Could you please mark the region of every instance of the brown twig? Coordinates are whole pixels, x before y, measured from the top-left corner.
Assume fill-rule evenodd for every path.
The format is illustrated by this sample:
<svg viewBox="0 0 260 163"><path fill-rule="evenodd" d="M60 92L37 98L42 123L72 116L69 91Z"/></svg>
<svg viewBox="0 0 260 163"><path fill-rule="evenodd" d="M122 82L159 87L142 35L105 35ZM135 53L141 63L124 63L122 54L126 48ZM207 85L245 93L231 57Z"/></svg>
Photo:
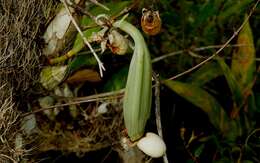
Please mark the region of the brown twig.
<svg viewBox="0 0 260 163"><path fill-rule="evenodd" d="M205 46L197 48L193 48L181 50L179 51L171 52L167 54L163 55L159 57L154 58L152 61L152 63L158 62L167 58L170 57L180 54L191 51L196 51L194 52L202 51L210 49L213 49L220 48L224 45L208 45L210 46ZM234 44L232 45L228 45L225 47L235 47L248 46L250 45L240 44Z"/></svg>
<svg viewBox="0 0 260 163"><path fill-rule="evenodd" d="M204 59L210 57L208 56L204 56L197 54L192 51L188 51L188 52L190 55L191 56L195 58L199 58ZM233 57L226 56L222 58L225 58L223 59L231 60L232 58ZM258 62L260 61L260 58L254 58L255 61Z"/></svg>
<svg viewBox="0 0 260 163"><path fill-rule="evenodd" d="M159 135L163 140L163 135L162 128L161 119L160 102L160 81L158 77L154 72L153 74L153 78L155 81L155 93L154 91L155 99L155 110L156 122L157 130ZM163 157L163 159L164 163L168 163L169 162L167 156L166 152Z"/></svg>
<svg viewBox="0 0 260 163"><path fill-rule="evenodd" d="M84 97L78 97L72 98L70 97L71 102L66 103L64 104L60 104L47 107L32 111L33 112L28 112L22 115L21 117L23 117L28 116L28 115L37 113L41 112L45 110L54 109L52 108L62 107L66 106L79 104L84 103L99 101L104 100L108 100L122 97L124 92L124 89L120 89L122 90L110 92L97 94L96 95L92 95ZM64 98L62 99L68 99L66 98L62 97Z"/></svg>
<svg viewBox="0 0 260 163"><path fill-rule="evenodd" d="M260 1L260 0L258 0L255 4L250 11L250 12L244 21L241 25L234 33L226 42L218 51L211 56L206 59L198 64L187 70L172 77L167 80L173 80L182 76L189 73L198 68L212 59L217 55L232 41L238 34L242 29L244 26L246 24L253 13L255 9Z"/></svg>

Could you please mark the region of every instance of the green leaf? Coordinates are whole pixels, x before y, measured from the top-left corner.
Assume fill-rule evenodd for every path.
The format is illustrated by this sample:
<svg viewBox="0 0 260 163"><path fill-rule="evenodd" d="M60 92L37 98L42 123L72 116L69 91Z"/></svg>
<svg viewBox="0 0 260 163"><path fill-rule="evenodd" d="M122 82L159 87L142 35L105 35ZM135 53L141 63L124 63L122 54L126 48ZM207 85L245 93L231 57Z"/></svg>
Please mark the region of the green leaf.
<svg viewBox="0 0 260 163"><path fill-rule="evenodd" d="M194 25L194 27L195 29L202 24L206 22L207 22L208 19L213 16L216 15L217 9L217 7L215 5L214 0L210 0L206 1L204 5L202 5L199 12L197 17L196 18Z"/></svg>
<svg viewBox="0 0 260 163"><path fill-rule="evenodd" d="M91 9L90 10L89 12L96 16L100 14L105 14L109 16L110 17L114 16L118 14L124 9L127 7L129 7L131 5L132 1L122 1L120 2L114 2L104 3L104 5L110 9L109 11L99 6L96 6ZM87 17L83 20L85 24L81 24L84 25L90 25L87 23L94 23L92 19L88 17Z"/></svg>
<svg viewBox="0 0 260 163"><path fill-rule="evenodd" d="M201 88L195 85L190 84L177 81L173 81L167 80L163 82L163 83L172 90L179 95L199 108L203 111L208 115L210 121L214 127L218 129L224 134L229 130L231 121L227 115L224 110L214 97L207 92Z"/></svg>
<svg viewBox="0 0 260 163"><path fill-rule="evenodd" d="M221 22L228 21L232 15L241 13L238 11L243 11L248 5L254 1L255 0L239 0L237 1L226 1L224 5L224 11L221 12L218 17L220 23Z"/></svg>
<svg viewBox="0 0 260 163"><path fill-rule="evenodd" d="M199 158L205 148L205 144L201 144L198 148L197 147L194 153L194 156L197 158Z"/></svg>
<svg viewBox="0 0 260 163"><path fill-rule="evenodd" d="M248 104L247 106L248 108L248 115L249 113L250 117L254 117L255 115L256 112L257 114L259 106L258 108L257 106L257 101L256 97L257 98L254 92L252 92L248 97L248 102L247 100Z"/></svg>
<svg viewBox="0 0 260 163"><path fill-rule="evenodd" d="M78 55L68 64L67 73L66 75L68 75L83 67L93 67L97 65L97 63L94 57L95 56L89 55Z"/></svg>
<svg viewBox="0 0 260 163"><path fill-rule="evenodd" d="M75 40L75 41L72 48L68 53L67 55L71 56L77 53L83 49L85 45L85 43L84 43L82 38L78 33ZM93 33L96 33L102 29L100 27L96 27L94 28L93 28L83 31L83 35L86 37L89 42L92 42L89 40Z"/></svg>
<svg viewBox="0 0 260 163"><path fill-rule="evenodd" d="M123 107L124 115L124 119L128 134L131 140L134 141L140 138L144 133L145 126L148 119L150 115L152 95L152 80L151 71L152 71L150 54L146 44L143 37L136 27L125 21L119 20L112 25L119 28L129 34L133 39L135 44L134 53L130 65L129 70L125 92Z"/></svg>
<svg viewBox="0 0 260 163"><path fill-rule="evenodd" d="M124 67L117 72L112 75L110 79L108 79L108 80L104 86L103 91L106 92L114 91L119 90L125 88L127 79L128 71L128 66L126 67Z"/></svg>
<svg viewBox="0 0 260 163"><path fill-rule="evenodd" d="M222 75L222 71L219 65L218 64L214 62L211 62L204 65L198 70L191 75L191 76L188 80L190 83L198 86L202 86L213 79L221 75Z"/></svg>
<svg viewBox="0 0 260 163"><path fill-rule="evenodd" d="M234 76L230 69L223 59L219 57L216 57L217 60L219 65L221 68L228 84L232 94L233 99L236 105L234 109L238 109L242 107L243 103L243 97L240 85L239 86L238 82Z"/></svg>
<svg viewBox="0 0 260 163"><path fill-rule="evenodd" d="M256 70L255 55L255 51L253 37L252 30L251 30L249 22L247 22L241 31L238 36L237 44L242 44L247 46L242 46L238 47L237 51L234 52L232 58L232 65L231 70L242 89L243 93L246 89L250 90L253 85L254 81L254 78ZM248 93L243 94L246 96ZM248 15L244 16L247 17L247 16Z"/></svg>

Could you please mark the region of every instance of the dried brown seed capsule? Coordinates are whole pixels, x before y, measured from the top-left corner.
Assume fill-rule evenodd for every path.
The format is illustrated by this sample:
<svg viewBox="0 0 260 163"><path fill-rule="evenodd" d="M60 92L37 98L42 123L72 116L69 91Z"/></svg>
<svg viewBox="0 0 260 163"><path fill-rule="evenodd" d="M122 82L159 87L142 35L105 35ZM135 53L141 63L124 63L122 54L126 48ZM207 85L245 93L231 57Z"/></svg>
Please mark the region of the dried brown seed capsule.
<svg viewBox="0 0 260 163"><path fill-rule="evenodd" d="M146 34L151 35L155 35L159 33L161 29L161 20L159 15L159 11L155 11L149 10L144 8L142 12L141 25L142 29Z"/></svg>

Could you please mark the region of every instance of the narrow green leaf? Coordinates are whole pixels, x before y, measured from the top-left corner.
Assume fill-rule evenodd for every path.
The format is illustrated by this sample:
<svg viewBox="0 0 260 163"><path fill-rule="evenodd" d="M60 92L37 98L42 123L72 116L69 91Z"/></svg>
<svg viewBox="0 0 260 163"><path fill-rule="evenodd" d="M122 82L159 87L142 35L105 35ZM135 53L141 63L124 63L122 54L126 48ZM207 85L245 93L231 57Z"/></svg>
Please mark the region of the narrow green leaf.
<svg viewBox="0 0 260 163"><path fill-rule="evenodd" d="M223 59L219 57L216 57L217 60L219 65L221 68L228 84L232 94L233 99L236 104L236 107L238 107L234 109L236 109L240 108L243 104L243 97L242 93L241 88L230 69Z"/></svg>
<svg viewBox="0 0 260 163"><path fill-rule="evenodd" d="M207 0L209 1L204 1L206 2L202 5L194 23L194 28L196 28L202 24L208 21L206 20L209 19L211 17L216 15L217 10L217 6L215 6L214 0Z"/></svg>
<svg viewBox="0 0 260 163"><path fill-rule="evenodd" d="M258 111L259 106L258 108L257 105L257 101L256 97L257 98L254 92L252 92L248 97L248 102L247 100L248 104L247 106L248 108L248 114L251 115L249 116L253 118Z"/></svg>
<svg viewBox="0 0 260 163"><path fill-rule="evenodd" d="M226 1L224 5L225 6L224 11L221 12L218 17L219 21L220 22L224 22L229 20L231 16L235 14L237 14L241 13L237 11L243 11L248 5L254 1L255 0L239 0L238 2L230 1Z"/></svg>
<svg viewBox="0 0 260 163"><path fill-rule="evenodd" d="M199 158L205 148L205 144L201 144L198 148L197 147L194 153L194 156L197 158Z"/></svg>
<svg viewBox="0 0 260 163"><path fill-rule="evenodd" d="M252 30L251 30L249 22L247 22L241 31L238 36L237 44L242 44L247 46L244 46L238 47L237 51L234 52L232 58L232 65L231 70L242 89L242 91L244 91L253 85L255 73L256 72L255 55L255 51L253 37ZM247 16L248 15L244 16L247 17Z"/></svg>
<svg viewBox="0 0 260 163"><path fill-rule="evenodd" d="M83 67L93 67L97 65L97 63L94 57L95 56L89 55L78 55L68 64L67 73L66 75L68 75Z"/></svg>
<svg viewBox="0 0 260 163"><path fill-rule="evenodd" d="M222 75L222 71L219 65L215 62L211 62L202 66L200 69L193 73L192 74L190 78L188 80L190 83L198 86L202 86L213 79L221 75Z"/></svg>
<svg viewBox="0 0 260 163"><path fill-rule="evenodd" d="M134 141L140 138L144 133L145 126L150 114L151 104L152 91L151 70L152 69L151 64L151 60L149 51L143 37L136 27L125 21L120 21L114 22L114 26L119 28L129 34L133 39L135 43L134 53L130 65L129 70L125 92L123 107L124 113L124 119L128 134L131 140Z"/></svg>

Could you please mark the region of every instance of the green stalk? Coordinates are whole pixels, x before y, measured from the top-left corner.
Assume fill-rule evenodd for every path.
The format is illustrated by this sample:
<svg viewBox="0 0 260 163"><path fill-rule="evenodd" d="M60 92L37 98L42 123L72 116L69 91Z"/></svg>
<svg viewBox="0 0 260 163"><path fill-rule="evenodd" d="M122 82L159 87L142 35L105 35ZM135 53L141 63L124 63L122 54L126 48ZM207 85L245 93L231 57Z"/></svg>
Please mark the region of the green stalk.
<svg viewBox="0 0 260 163"><path fill-rule="evenodd" d="M152 91L151 70L152 70L150 54L144 39L142 35L136 27L125 21L121 20L116 22L112 25L118 28L130 35L134 41L135 47L132 59L130 65L126 87L125 92L123 107L125 125L127 129L128 134L131 140L134 141L138 139L143 136L146 123L150 115L151 105Z"/></svg>

